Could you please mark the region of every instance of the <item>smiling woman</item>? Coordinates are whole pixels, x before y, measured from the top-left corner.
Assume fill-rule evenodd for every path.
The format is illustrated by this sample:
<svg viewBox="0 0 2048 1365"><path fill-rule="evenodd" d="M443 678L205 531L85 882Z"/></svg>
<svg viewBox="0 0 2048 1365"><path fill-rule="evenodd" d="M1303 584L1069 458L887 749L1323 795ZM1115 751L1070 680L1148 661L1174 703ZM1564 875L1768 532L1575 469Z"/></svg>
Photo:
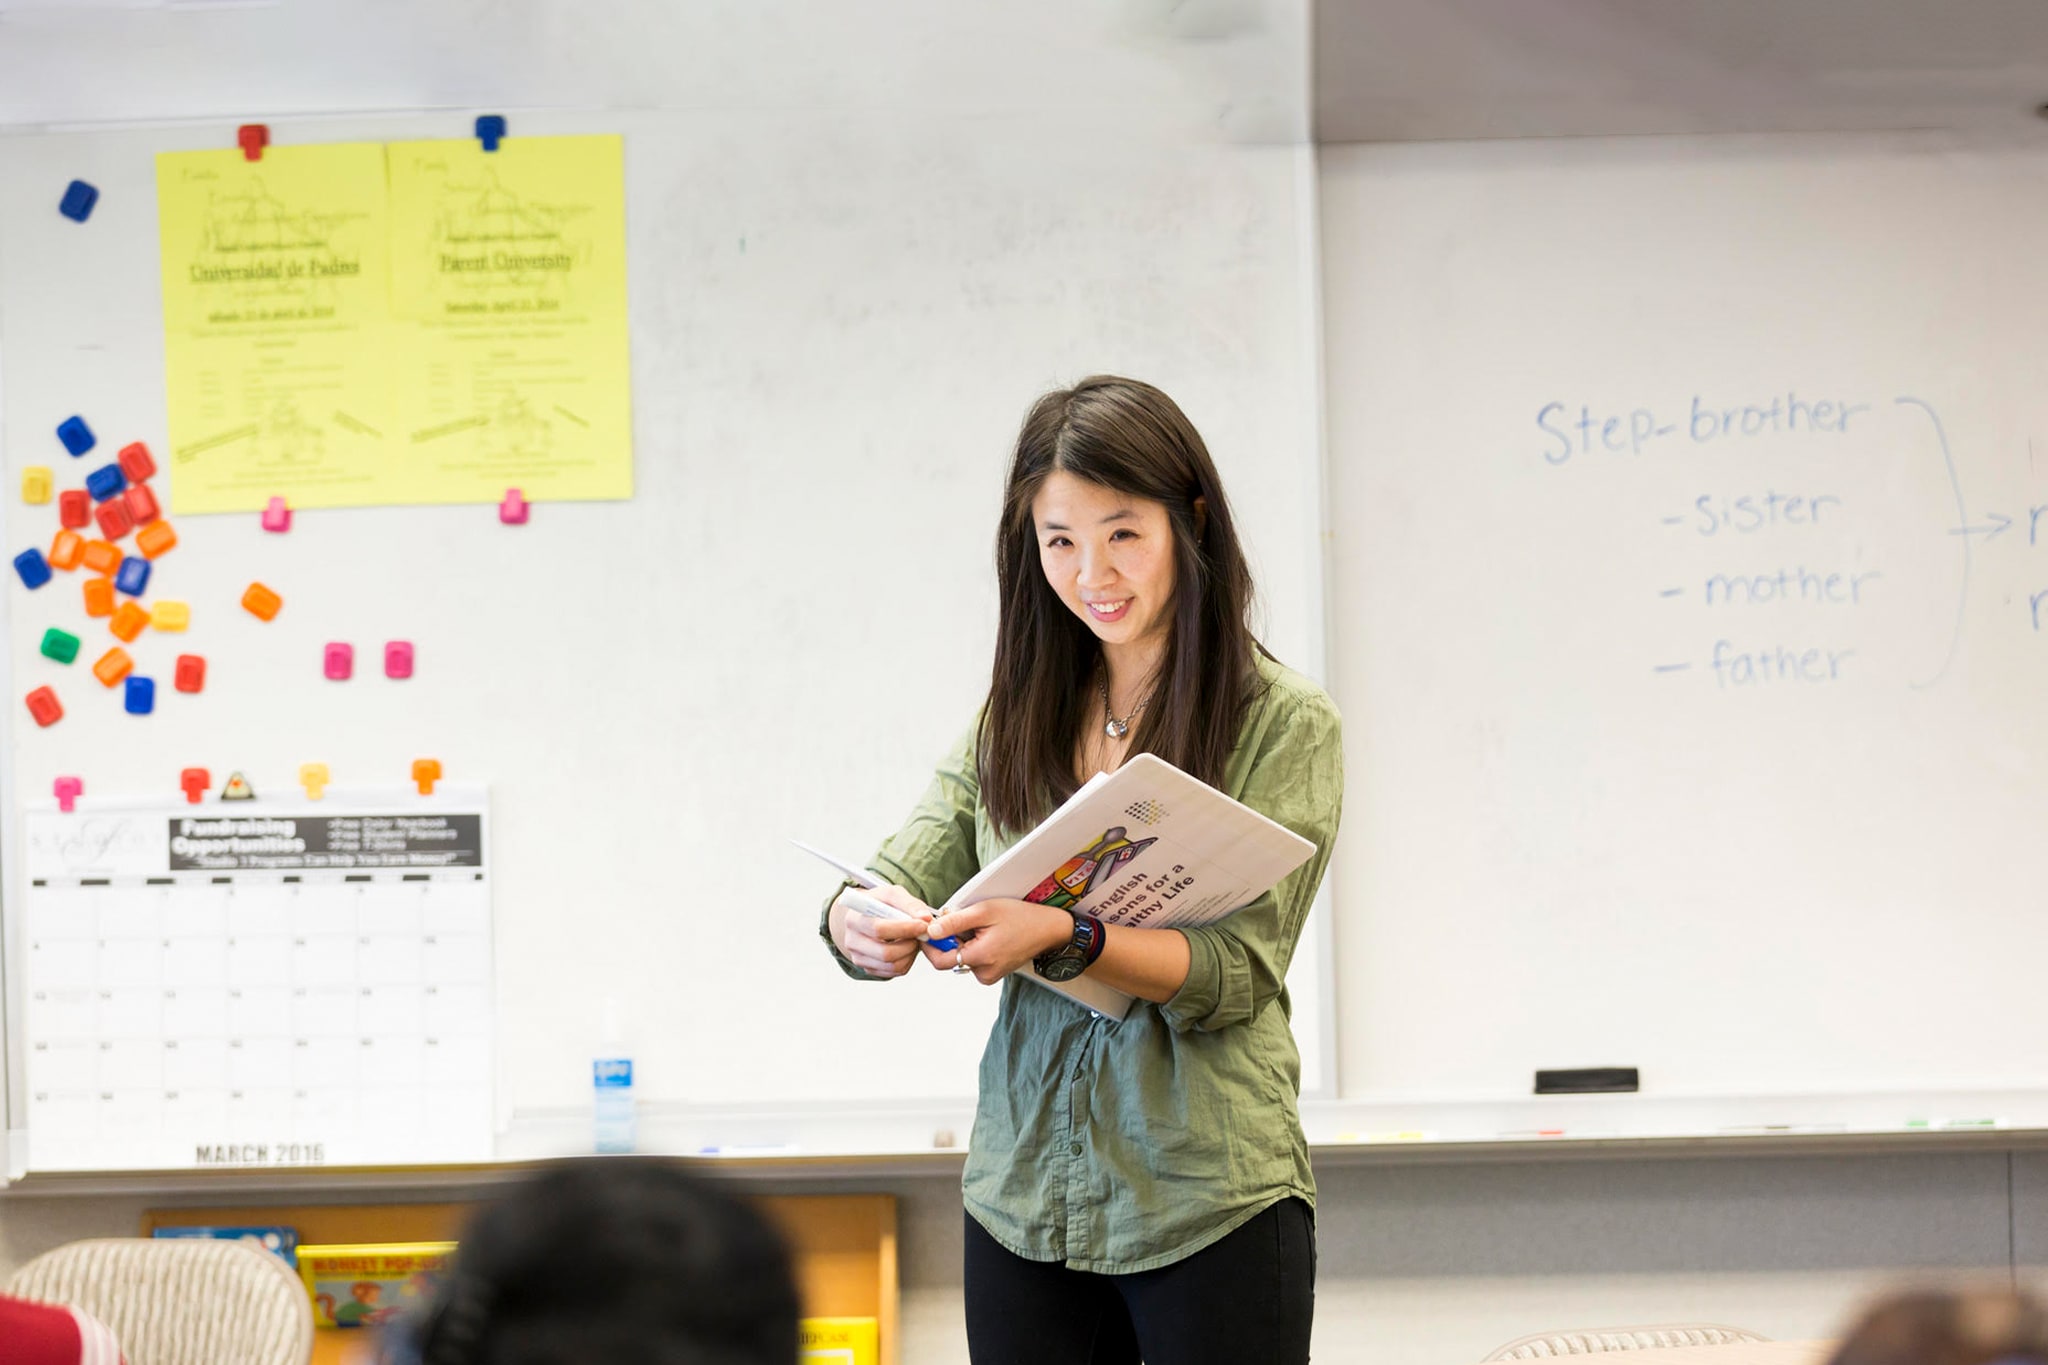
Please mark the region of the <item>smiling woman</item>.
<svg viewBox="0 0 2048 1365"><path fill-rule="evenodd" d="M821 930L849 975L889 980L926 961L1004 988L981 1065L978 1110L964 1179L968 1334L974 1361L1170 1365L1307 1359L1314 1279L1313 1183L1296 1106L1301 1076L1284 979L1337 829L1342 793L1340 723L1327 695L1265 654L1246 624L1253 587L1222 487L1202 439L1169 396L1139 381L1101 376L1042 397L1025 417L1011 465L997 538L1000 620L988 700L918 808L870 863L891 884L869 892L910 917L868 918L839 897L828 906ZM935 917L932 912L1088 779L1141 751L1156 755L1313 841L1319 852L1272 891L1220 921L1196 928L1106 928L1098 918L1024 900L990 899ZM1051 981L1087 975L1142 1001L1118 1024L1014 978L1033 970Z"/></svg>

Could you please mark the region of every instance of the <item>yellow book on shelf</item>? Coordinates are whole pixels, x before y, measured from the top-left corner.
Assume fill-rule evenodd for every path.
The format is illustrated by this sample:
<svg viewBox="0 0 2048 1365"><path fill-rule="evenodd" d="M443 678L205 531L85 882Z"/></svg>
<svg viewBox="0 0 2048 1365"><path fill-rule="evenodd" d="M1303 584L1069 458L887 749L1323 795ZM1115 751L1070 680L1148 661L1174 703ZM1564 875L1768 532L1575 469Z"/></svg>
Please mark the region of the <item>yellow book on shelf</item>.
<svg viewBox="0 0 2048 1365"><path fill-rule="evenodd" d="M801 1319L799 1361L806 1365L878 1365L879 1360L877 1319L870 1317L819 1317Z"/></svg>
<svg viewBox="0 0 2048 1365"><path fill-rule="evenodd" d="M298 1250L298 1269L312 1301L316 1328L356 1328L372 1326L398 1316L432 1295L454 1254L456 1243L442 1242L301 1245Z"/></svg>

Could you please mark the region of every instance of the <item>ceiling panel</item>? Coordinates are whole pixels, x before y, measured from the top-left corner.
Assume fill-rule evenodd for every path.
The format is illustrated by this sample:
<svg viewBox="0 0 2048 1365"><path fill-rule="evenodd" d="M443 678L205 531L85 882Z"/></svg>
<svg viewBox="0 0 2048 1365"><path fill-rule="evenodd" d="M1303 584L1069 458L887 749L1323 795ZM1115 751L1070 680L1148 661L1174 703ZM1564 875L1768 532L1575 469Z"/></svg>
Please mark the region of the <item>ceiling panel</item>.
<svg viewBox="0 0 2048 1365"><path fill-rule="evenodd" d="M2031 111L2048 100L2048 3L2043 0L1316 0L1313 23L1315 137L1324 142L1586 135L1932 128L2042 127Z"/></svg>

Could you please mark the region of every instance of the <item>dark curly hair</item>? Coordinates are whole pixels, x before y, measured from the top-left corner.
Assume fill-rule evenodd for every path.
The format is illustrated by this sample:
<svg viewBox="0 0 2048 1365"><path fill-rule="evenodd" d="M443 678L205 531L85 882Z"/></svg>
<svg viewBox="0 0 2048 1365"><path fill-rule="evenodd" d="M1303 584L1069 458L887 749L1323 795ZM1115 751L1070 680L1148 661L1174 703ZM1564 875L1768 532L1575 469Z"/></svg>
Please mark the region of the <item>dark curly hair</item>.
<svg viewBox="0 0 2048 1365"><path fill-rule="evenodd" d="M415 1360L425 1365L662 1365L787 1365L797 1357L799 1302L789 1251L763 1213L673 1163L653 1157L570 1160L550 1167L479 1212L463 1232L451 1272L421 1320L398 1333L387 1361Z"/></svg>

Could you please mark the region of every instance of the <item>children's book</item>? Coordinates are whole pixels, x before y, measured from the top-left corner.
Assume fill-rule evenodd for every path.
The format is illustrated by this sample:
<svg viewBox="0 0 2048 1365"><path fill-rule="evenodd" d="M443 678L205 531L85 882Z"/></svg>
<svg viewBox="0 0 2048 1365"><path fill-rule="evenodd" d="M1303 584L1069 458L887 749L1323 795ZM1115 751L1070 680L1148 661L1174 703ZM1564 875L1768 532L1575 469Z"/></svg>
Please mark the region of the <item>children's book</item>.
<svg viewBox="0 0 2048 1365"><path fill-rule="evenodd" d="M1108 927L1193 927L1217 921L1257 899L1314 854L1313 843L1151 754L1139 754L1111 773L1098 773L1040 825L960 888L944 907L951 910L994 898L1023 899L1097 917ZM1027 965L1020 975L1104 1015L1121 1021L1133 1000L1084 974L1064 983L1048 982Z"/></svg>
<svg viewBox="0 0 2048 1365"><path fill-rule="evenodd" d="M152 1237L160 1239L202 1239L242 1241L278 1256L289 1266L296 1268L296 1251L299 1239L296 1228L279 1225L164 1226L153 1228Z"/></svg>
<svg viewBox="0 0 2048 1365"><path fill-rule="evenodd" d="M434 1293L456 1250L454 1242L419 1242L415 1243L302 1245L298 1249L298 1267L313 1304L316 1328L359 1328L388 1321L425 1302Z"/></svg>
<svg viewBox="0 0 2048 1365"><path fill-rule="evenodd" d="M878 1319L865 1317L827 1317L801 1319L799 1361L804 1365L878 1365Z"/></svg>

